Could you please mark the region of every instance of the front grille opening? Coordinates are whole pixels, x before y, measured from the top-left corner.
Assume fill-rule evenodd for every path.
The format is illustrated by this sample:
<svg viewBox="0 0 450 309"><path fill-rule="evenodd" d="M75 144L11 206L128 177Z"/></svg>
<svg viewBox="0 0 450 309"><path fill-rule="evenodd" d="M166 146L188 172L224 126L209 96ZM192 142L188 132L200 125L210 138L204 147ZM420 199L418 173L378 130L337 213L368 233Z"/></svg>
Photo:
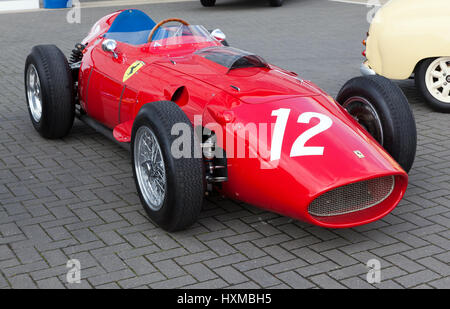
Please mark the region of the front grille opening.
<svg viewBox="0 0 450 309"><path fill-rule="evenodd" d="M308 211L312 216L321 217L327 217L348 214L370 208L379 204L389 197L393 190L395 185L395 180L394 176L387 176L359 182L343 186L327 192L315 199L308 207Z"/></svg>

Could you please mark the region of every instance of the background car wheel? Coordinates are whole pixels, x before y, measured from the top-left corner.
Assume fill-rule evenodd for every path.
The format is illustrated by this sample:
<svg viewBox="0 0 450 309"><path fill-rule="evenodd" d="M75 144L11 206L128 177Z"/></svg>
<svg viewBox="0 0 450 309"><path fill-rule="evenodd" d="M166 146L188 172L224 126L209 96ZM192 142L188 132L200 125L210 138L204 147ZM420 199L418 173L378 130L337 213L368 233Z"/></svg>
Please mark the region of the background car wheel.
<svg viewBox="0 0 450 309"><path fill-rule="evenodd" d="M217 0L201 0L201 4L205 7L211 7L215 5L216 1Z"/></svg>
<svg viewBox="0 0 450 309"><path fill-rule="evenodd" d="M278 7L282 6L284 0L269 0L269 2L270 6L274 7Z"/></svg>
<svg viewBox="0 0 450 309"><path fill-rule="evenodd" d="M435 58L427 59L419 63L415 73L415 81L416 85L426 99L428 103L434 110L442 112L450 113L450 57L442 57L440 58Z"/></svg>
<svg viewBox="0 0 450 309"><path fill-rule="evenodd" d="M407 172L409 172L413 164L415 158L417 139L415 120L407 99L399 87L388 79L380 76L369 76L365 77L357 77L350 80L343 86L338 95L336 100L374 137L401 166Z"/></svg>
<svg viewBox="0 0 450 309"><path fill-rule="evenodd" d="M27 57L25 67L25 91L30 117L34 127L43 137L51 139L57 138L61 138L67 135L72 127L75 114L75 107L73 95L73 84L71 72L66 58L62 52L54 45L41 45L33 47L31 54Z"/></svg>
<svg viewBox="0 0 450 309"><path fill-rule="evenodd" d="M131 146L133 171L138 193L145 210L151 219L164 229L171 232L187 228L196 221L201 210L204 196L204 183L203 158L194 158L194 147L200 147L199 143L194 137L194 132L191 122L184 113L175 103L168 101L160 101L144 105L139 112L133 125ZM179 124L190 129L189 136L191 144L190 157L175 158L172 153L171 148L174 141L177 137L171 134L172 126Z"/></svg>

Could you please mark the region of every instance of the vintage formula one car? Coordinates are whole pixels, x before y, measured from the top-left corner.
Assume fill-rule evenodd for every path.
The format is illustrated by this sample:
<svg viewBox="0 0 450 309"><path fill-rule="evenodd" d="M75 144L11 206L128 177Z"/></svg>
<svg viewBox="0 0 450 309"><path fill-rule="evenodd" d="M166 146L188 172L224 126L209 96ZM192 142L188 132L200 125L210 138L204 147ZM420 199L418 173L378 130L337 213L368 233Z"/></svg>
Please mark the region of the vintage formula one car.
<svg viewBox="0 0 450 309"><path fill-rule="evenodd" d="M76 117L123 145L129 145L137 190L144 208L152 220L168 231L180 230L194 223L200 213L205 194L212 190L225 196L323 227L342 228L369 223L386 215L399 203L407 187L407 173L413 164L416 148L416 127L407 99L396 85L381 76L358 77L346 82L335 100L312 83L300 78L296 74L270 64L257 55L221 44L226 37L219 29L209 33L203 26L191 25L180 19L163 20L157 24L143 12L136 10L123 10L104 17L95 24L89 34L73 51L69 62L55 45L36 45L26 60L25 71L26 95L31 121L37 131L45 138L62 138L68 134Z"/></svg>

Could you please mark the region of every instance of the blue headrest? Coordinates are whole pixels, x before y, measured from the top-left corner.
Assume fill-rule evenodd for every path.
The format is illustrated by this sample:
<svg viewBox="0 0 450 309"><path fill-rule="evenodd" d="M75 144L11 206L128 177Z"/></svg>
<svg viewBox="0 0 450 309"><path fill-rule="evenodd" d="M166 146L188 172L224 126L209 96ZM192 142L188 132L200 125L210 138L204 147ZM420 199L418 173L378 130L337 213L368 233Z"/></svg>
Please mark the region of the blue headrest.
<svg viewBox="0 0 450 309"><path fill-rule="evenodd" d="M130 9L121 12L115 19L112 24L108 32L136 32L150 30L154 28L156 24L148 15L143 12L139 10L134 9Z"/></svg>

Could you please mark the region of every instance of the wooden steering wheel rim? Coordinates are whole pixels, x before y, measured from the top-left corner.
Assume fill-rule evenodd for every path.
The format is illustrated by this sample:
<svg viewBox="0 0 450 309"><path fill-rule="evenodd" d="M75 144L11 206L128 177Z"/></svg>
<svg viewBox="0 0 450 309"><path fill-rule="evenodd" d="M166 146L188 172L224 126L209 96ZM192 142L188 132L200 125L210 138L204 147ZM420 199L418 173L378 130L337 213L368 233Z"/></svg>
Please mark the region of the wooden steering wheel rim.
<svg viewBox="0 0 450 309"><path fill-rule="evenodd" d="M148 43L151 43L154 35L155 34L157 29L158 29L163 25L170 22L178 22L186 26L189 26L189 23L181 19L175 18L168 18L170 19L166 19L160 22L154 27L149 35L148 39Z"/></svg>

